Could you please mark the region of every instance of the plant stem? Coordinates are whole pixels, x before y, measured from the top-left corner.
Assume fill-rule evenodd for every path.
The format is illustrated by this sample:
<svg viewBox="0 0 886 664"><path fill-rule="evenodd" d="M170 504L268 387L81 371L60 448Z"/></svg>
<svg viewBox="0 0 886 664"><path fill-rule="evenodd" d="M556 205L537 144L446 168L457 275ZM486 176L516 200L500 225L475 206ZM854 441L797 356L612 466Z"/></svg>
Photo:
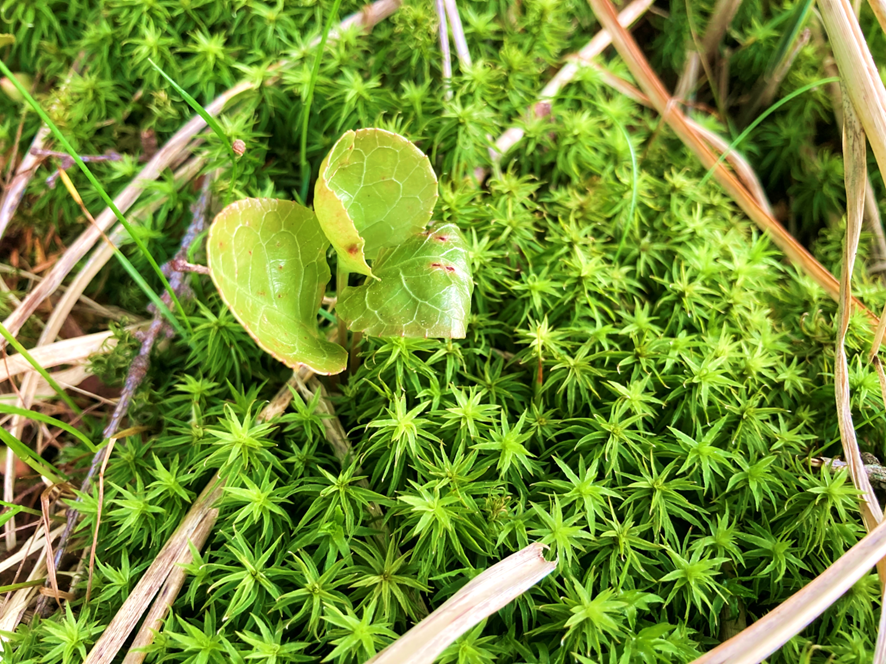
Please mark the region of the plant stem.
<svg viewBox="0 0 886 664"><path fill-rule="evenodd" d="M310 172L307 159L307 136L310 113L313 99L314 89L318 75L324 49L333 23L337 15L341 4L341 0L335 0L334 4L325 24L313 65L307 89L305 102L302 113L302 124L300 142L300 167L302 175L302 202L306 202L310 178Z"/></svg>
<svg viewBox="0 0 886 664"><path fill-rule="evenodd" d="M336 301L340 301L341 296L344 289L347 285L348 281L349 272L339 264L336 273ZM338 343L347 349L347 323L340 317L338 317L338 335L337 339Z"/></svg>

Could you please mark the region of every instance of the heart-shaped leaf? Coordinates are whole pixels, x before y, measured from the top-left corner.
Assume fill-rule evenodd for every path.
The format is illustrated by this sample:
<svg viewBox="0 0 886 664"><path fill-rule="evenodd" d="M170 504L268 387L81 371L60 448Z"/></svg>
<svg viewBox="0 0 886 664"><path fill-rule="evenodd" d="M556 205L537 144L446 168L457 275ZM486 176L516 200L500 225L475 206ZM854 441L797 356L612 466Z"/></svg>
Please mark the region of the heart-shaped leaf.
<svg viewBox="0 0 886 664"><path fill-rule="evenodd" d="M362 129L346 132L333 147L321 165L319 178L316 184L314 206L321 225L338 254L341 268L370 276L372 272L366 261L375 259L383 248L399 245L411 235L425 226L431 217L437 196L436 177L428 159L415 145L400 135L380 129Z"/></svg>
<svg viewBox="0 0 886 664"><path fill-rule="evenodd" d="M317 312L330 275L326 254L329 244L313 212L293 202L273 199L244 199L231 204L218 214L211 226L207 247L210 274L223 300L260 347L290 367L307 366L317 373L330 374L341 372L348 362L345 349L322 338L317 325Z"/></svg>
<svg viewBox="0 0 886 664"><path fill-rule="evenodd" d="M358 287L347 288L338 301L336 311L350 325L350 329L375 336L464 338L469 313L473 285L466 243L456 226L450 223L412 236L399 247L383 250L374 265L375 280L370 280Z"/></svg>

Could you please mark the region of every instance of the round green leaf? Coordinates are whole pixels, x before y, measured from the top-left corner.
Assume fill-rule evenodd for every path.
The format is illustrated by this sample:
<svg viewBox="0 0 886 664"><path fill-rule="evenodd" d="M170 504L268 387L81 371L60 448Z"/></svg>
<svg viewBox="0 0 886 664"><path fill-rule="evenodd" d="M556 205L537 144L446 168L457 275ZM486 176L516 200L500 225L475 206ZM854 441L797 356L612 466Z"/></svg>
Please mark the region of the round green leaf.
<svg viewBox="0 0 886 664"><path fill-rule="evenodd" d="M399 247L382 250L374 266L375 280L370 280L358 287L347 288L337 304L336 313L350 324L350 329L375 336L464 338L469 314L473 284L466 244L456 225L449 223L411 237Z"/></svg>
<svg viewBox="0 0 886 664"><path fill-rule="evenodd" d="M341 347L322 338L317 325L317 312L331 274L326 260L327 241L313 212L293 202L273 199L244 199L231 204L219 213L211 225L207 247L210 274L223 300L260 347L288 366L296 368L303 364L320 374L339 374L347 365L347 352Z"/></svg>
<svg viewBox="0 0 886 664"><path fill-rule="evenodd" d="M362 129L346 132L333 147L322 163L315 191L315 210L322 227L338 254L340 263L348 271L371 276L372 272L366 261L376 259L381 249L398 245L427 224L431 217L437 196L437 181L429 160L415 145L400 135L380 129Z"/></svg>

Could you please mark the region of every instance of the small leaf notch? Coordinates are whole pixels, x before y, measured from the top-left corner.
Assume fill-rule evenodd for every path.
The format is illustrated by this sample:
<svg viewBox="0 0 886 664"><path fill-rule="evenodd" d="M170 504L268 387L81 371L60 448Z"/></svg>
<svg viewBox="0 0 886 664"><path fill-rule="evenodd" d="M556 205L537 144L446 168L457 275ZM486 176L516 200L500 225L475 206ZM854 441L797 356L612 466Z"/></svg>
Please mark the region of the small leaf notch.
<svg viewBox="0 0 886 664"><path fill-rule="evenodd" d="M470 310L473 282L467 244L456 225L449 223L430 230L414 234L397 248L382 250L374 265L375 280L368 280L360 286L345 289L337 305L338 315L348 322L350 329L374 336L464 338Z"/></svg>
<svg viewBox="0 0 886 664"><path fill-rule="evenodd" d="M378 259L382 250L403 243L411 235L425 227L430 220L437 198L437 179L427 156L406 138L386 130L371 128L347 132L338 140L322 163L315 191L315 208L320 224L338 254L338 260L346 271L374 276L367 260Z"/></svg>

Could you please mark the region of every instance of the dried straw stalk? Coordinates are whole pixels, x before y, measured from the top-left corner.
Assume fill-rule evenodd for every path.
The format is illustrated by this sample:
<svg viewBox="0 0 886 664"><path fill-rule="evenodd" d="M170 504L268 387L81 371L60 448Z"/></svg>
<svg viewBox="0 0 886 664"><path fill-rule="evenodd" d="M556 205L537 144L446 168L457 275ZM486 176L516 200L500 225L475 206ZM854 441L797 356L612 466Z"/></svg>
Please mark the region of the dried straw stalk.
<svg viewBox="0 0 886 664"><path fill-rule="evenodd" d="M757 664L798 634L828 607L871 570L874 565L886 555L886 524L880 524L830 566L819 576L776 608L737 635L695 660L692 664Z"/></svg>
<svg viewBox="0 0 886 664"><path fill-rule="evenodd" d="M611 37L605 29L599 32L579 51L566 57L566 63L542 90L536 103L527 110L528 115L533 118L539 109L550 103L568 83L572 81L581 68L587 66L611 44ZM506 130L496 141L494 147L489 149L490 158L496 166L505 154L524 138L525 132L522 127L514 126ZM644 14L654 2L654 0L633 0L618 16L619 23L626 27L630 26ZM474 174L481 184L488 174L485 168L477 168Z"/></svg>
<svg viewBox="0 0 886 664"><path fill-rule="evenodd" d="M712 169L715 178L740 207L772 240L785 254L789 260L804 271L834 299L838 301L840 292L839 284L832 274L825 268L770 215L766 210L730 171L718 162L717 157L687 120L647 62L645 57L629 32L620 25L611 0L589 0L590 5L604 28L612 35L613 45L624 60L632 74L655 108L676 134L696 156L705 168ZM851 298L854 306L867 314L876 322L876 317L857 299Z"/></svg>
<svg viewBox="0 0 886 664"><path fill-rule="evenodd" d="M547 561L542 554L547 547L539 543L533 543L494 565L469 582L434 612L369 661L367 664L432 664L443 651L458 638L477 624L499 610L540 581L556 568L556 561Z"/></svg>

